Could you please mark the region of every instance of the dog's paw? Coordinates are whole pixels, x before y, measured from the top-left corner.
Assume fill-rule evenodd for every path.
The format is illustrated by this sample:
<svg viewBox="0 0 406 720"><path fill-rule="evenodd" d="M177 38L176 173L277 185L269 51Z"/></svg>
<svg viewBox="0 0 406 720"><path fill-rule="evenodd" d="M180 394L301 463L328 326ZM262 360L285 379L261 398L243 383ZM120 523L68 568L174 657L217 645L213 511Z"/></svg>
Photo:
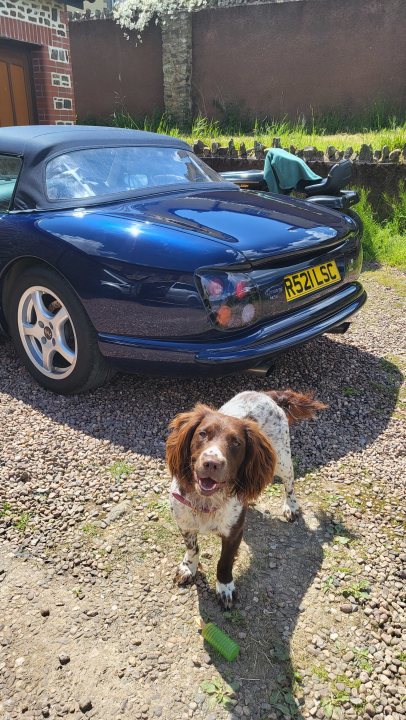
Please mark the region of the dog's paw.
<svg viewBox="0 0 406 720"><path fill-rule="evenodd" d="M174 579L175 583L181 586L189 584L193 582L196 573L191 571L193 570L186 564L182 562L178 567Z"/></svg>
<svg viewBox="0 0 406 720"><path fill-rule="evenodd" d="M216 581L216 591L217 597L220 603L224 609L228 610L232 609L237 596L234 581L226 584Z"/></svg>
<svg viewBox="0 0 406 720"><path fill-rule="evenodd" d="M293 522L299 518L300 514L300 508L296 500L291 502L285 501L282 509L282 513L285 519L289 522Z"/></svg>

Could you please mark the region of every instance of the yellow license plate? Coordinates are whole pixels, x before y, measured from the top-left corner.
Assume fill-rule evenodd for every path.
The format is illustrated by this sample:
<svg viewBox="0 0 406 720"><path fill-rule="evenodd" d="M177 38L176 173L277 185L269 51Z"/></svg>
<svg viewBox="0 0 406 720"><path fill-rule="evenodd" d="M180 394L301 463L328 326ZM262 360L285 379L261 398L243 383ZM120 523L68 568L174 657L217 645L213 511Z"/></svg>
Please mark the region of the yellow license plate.
<svg viewBox="0 0 406 720"><path fill-rule="evenodd" d="M288 275L284 277L284 283L285 293L287 301L291 301L303 296L317 291L325 287L336 283L340 281L341 277L337 267L336 263L334 260Z"/></svg>

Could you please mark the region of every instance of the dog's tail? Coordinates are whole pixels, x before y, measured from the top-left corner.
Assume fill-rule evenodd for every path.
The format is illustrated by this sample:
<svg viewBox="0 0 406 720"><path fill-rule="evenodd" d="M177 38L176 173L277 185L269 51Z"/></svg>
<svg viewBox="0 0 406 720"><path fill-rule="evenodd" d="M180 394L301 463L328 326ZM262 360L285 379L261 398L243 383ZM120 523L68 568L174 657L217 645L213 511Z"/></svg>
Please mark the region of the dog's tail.
<svg viewBox="0 0 406 720"><path fill-rule="evenodd" d="M313 392L303 393L295 392L289 389L265 391L284 411L287 417L290 426L299 421L313 418L318 410L326 409L328 406L314 398Z"/></svg>

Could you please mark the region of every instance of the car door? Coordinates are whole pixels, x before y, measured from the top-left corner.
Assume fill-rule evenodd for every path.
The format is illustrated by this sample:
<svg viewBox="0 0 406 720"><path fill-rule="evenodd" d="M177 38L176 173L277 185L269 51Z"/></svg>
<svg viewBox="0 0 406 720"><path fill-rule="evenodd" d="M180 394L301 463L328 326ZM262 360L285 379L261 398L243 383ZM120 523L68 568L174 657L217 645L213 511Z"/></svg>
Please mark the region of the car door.
<svg viewBox="0 0 406 720"><path fill-rule="evenodd" d="M14 221L14 216L8 212L11 204L16 184L23 160L19 157L0 153L0 276L4 267L16 252L16 242L18 235L14 230L15 225ZM1 304L1 295L0 297L0 306Z"/></svg>

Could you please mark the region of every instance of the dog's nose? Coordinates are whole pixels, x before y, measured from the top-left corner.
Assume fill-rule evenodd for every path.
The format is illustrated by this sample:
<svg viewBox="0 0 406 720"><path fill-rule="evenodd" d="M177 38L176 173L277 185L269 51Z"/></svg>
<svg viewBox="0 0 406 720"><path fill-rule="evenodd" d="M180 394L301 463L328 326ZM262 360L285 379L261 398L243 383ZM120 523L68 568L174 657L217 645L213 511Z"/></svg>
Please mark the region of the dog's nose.
<svg viewBox="0 0 406 720"><path fill-rule="evenodd" d="M220 458L216 455L204 454L203 459L203 469L209 473L214 473L223 468L225 463L225 459Z"/></svg>

